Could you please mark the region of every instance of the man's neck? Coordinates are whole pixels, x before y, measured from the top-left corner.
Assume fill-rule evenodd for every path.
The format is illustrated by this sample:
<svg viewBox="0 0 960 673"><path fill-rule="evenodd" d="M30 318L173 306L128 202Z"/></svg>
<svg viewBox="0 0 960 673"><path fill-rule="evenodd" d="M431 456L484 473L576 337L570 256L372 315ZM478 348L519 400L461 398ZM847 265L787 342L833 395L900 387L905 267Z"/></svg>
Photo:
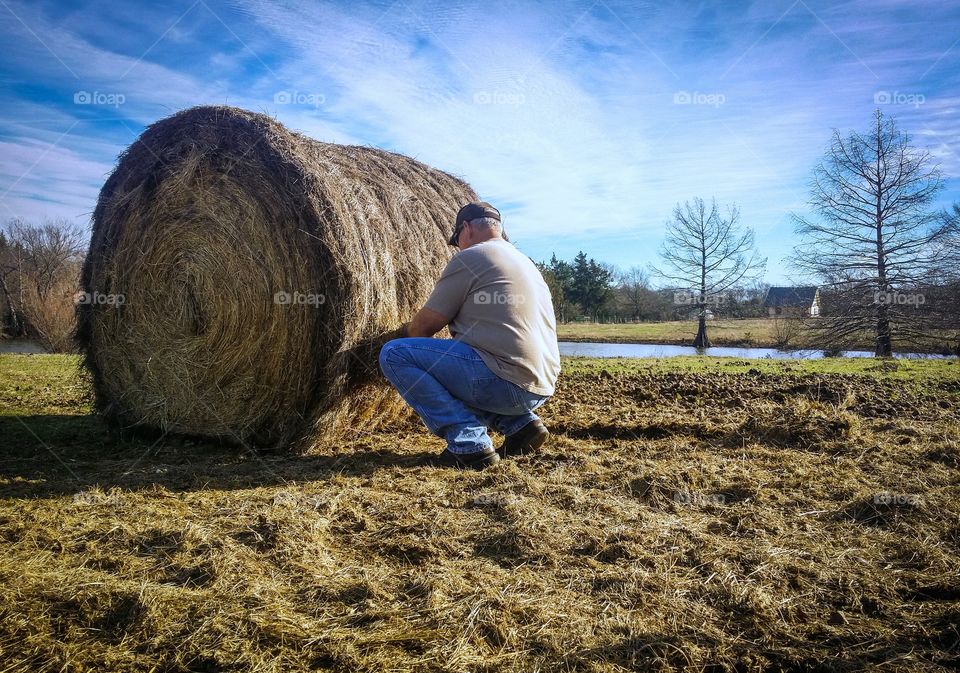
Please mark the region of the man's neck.
<svg viewBox="0 0 960 673"><path fill-rule="evenodd" d="M464 249L468 249L471 247L492 241L496 241L497 240L502 241L506 240L499 235L495 235L481 241L477 241L467 248Z"/></svg>

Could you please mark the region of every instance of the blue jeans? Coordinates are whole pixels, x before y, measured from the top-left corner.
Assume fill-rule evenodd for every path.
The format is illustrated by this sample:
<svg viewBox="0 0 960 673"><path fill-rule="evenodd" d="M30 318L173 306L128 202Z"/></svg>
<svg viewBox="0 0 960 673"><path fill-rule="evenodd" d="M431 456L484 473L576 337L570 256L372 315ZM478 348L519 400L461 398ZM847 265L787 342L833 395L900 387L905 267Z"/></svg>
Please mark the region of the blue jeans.
<svg viewBox="0 0 960 673"><path fill-rule="evenodd" d="M381 370L407 403L416 411L431 432L447 441L447 448L454 453L473 453L492 447L492 441L488 434L488 427L510 437L538 417L532 412L549 398L531 393L499 377L491 371L472 347L457 340L428 338L403 338L389 341L382 347L379 358Z"/></svg>

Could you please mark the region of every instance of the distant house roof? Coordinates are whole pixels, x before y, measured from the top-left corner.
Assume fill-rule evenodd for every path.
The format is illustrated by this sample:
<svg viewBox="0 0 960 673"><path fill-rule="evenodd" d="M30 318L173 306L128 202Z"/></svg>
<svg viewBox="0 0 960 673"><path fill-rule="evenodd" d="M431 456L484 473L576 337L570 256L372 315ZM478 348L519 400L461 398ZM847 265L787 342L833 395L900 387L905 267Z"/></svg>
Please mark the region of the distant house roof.
<svg viewBox="0 0 960 673"><path fill-rule="evenodd" d="M818 289L816 286L799 286L795 287L770 287L766 296L764 306L771 307L782 307L786 306L807 307L811 306L816 296Z"/></svg>

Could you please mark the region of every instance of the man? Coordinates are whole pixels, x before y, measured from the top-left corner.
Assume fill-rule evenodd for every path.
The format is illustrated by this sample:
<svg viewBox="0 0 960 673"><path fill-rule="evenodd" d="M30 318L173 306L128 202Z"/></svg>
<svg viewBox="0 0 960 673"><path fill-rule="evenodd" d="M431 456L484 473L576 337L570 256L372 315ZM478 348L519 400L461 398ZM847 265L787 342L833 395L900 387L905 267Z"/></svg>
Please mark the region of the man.
<svg viewBox="0 0 960 673"><path fill-rule="evenodd" d="M501 458L536 451L550 434L534 411L553 394L560 367L555 318L550 293L537 267L504 238L499 211L486 202L469 203L459 210L449 243L461 250L446 265L429 299L410 323L397 330L402 337L385 343L379 357L381 370L430 431L447 440L447 447L434 463L443 466L480 469L496 464ZM506 437L499 450L495 450L487 428L499 431ZM454 340L430 338L448 325Z"/></svg>

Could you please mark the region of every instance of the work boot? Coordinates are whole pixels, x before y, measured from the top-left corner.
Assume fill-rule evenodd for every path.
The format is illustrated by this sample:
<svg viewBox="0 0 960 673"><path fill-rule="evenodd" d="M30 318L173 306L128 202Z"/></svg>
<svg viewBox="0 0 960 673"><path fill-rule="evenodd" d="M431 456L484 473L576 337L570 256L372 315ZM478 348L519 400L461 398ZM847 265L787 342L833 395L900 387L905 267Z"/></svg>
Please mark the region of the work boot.
<svg viewBox="0 0 960 673"><path fill-rule="evenodd" d="M516 433L505 438L497 452L501 458L523 455L535 452L549 439L549 432L539 418L529 423Z"/></svg>
<svg viewBox="0 0 960 673"><path fill-rule="evenodd" d="M432 459L431 464L437 467L450 467L458 469L469 469L482 470L499 462L500 458L495 450L491 446L481 451L470 453L454 453L446 449L440 454Z"/></svg>

